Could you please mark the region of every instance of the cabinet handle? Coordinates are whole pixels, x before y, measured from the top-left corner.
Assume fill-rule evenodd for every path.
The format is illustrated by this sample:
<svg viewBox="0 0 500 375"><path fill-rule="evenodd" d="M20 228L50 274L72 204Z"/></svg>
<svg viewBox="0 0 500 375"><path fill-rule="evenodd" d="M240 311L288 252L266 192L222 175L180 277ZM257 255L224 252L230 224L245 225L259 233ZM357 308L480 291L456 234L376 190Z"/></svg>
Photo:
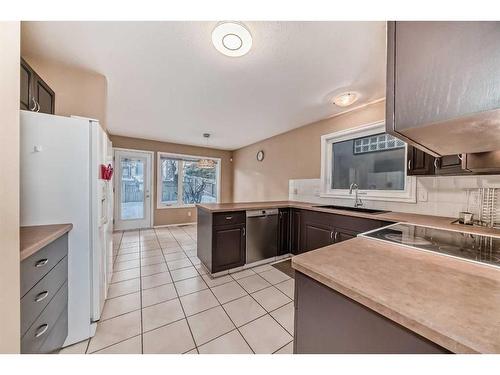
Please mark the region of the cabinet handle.
<svg viewBox="0 0 500 375"><path fill-rule="evenodd" d="M31 99L31 100L33 103L33 108L29 108L30 111L35 111L37 107L37 104L35 99L34 98L33 96Z"/></svg>
<svg viewBox="0 0 500 375"><path fill-rule="evenodd" d="M330 234L330 239L333 239L333 231L331 231Z"/></svg>
<svg viewBox="0 0 500 375"><path fill-rule="evenodd" d="M48 291L44 291L40 293L35 297L35 302L40 302L44 300L48 295L49 294Z"/></svg>
<svg viewBox="0 0 500 375"><path fill-rule="evenodd" d="M35 267L37 267L37 268L45 266L48 262L48 259L42 259L37 262L36 261Z"/></svg>
<svg viewBox="0 0 500 375"><path fill-rule="evenodd" d="M462 154L459 154L457 155L460 161L463 161L463 157Z"/></svg>
<svg viewBox="0 0 500 375"><path fill-rule="evenodd" d="M40 111L40 107L39 103L35 101L35 102L37 106L36 112L39 112Z"/></svg>
<svg viewBox="0 0 500 375"><path fill-rule="evenodd" d="M338 234L337 230L334 235L334 240L336 243L338 235Z"/></svg>
<svg viewBox="0 0 500 375"><path fill-rule="evenodd" d="M408 170L411 170L411 164L412 160L410 158L408 161Z"/></svg>
<svg viewBox="0 0 500 375"><path fill-rule="evenodd" d="M434 165L435 169L438 169L439 167L439 159L435 159L434 161Z"/></svg>
<svg viewBox="0 0 500 375"><path fill-rule="evenodd" d="M41 324L37 329L35 333L35 338L37 338L41 336L46 332L48 328L48 324Z"/></svg>
<svg viewBox="0 0 500 375"><path fill-rule="evenodd" d="M234 217L230 216L226 216L225 218L226 220L230 220Z"/></svg>
<svg viewBox="0 0 500 375"><path fill-rule="evenodd" d="M242 233L243 236L247 235L246 234L246 228L243 228Z"/></svg>

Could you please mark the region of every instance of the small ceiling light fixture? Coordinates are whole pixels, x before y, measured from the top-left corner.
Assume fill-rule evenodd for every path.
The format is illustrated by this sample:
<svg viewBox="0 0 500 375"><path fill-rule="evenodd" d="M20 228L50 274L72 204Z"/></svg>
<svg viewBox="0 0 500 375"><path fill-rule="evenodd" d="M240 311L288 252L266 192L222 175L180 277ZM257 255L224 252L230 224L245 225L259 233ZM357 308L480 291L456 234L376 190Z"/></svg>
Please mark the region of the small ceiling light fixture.
<svg viewBox="0 0 500 375"><path fill-rule="evenodd" d="M215 167L215 161L212 159L200 159L197 164L198 168L203 169L211 169ZM206 140L207 148L210 135L209 133L204 133L203 136Z"/></svg>
<svg viewBox="0 0 500 375"><path fill-rule="evenodd" d="M236 22L222 22L216 26L212 33L212 41L216 49L224 55L232 57L239 57L248 53L252 45L252 37L248 29L243 24Z"/></svg>
<svg viewBox="0 0 500 375"><path fill-rule="evenodd" d="M333 104L334 104L340 107L346 107L352 104L358 100L358 94L355 92L348 92L337 95L333 100Z"/></svg>

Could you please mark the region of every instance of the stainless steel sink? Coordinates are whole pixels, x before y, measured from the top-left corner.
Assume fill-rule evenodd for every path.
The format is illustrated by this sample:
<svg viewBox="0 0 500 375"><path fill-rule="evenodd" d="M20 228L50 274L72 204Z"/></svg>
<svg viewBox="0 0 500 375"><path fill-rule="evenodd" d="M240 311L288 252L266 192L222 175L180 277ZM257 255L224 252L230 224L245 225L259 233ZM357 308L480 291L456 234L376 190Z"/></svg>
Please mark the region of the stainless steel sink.
<svg viewBox="0 0 500 375"><path fill-rule="evenodd" d="M391 212L389 211L381 210L364 208L360 207L337 206L335 206L337 205L322 205L318 206L313 206L315 207L329 209L341 210L357 212L372 214L378 214L382 213Z"/></svg>

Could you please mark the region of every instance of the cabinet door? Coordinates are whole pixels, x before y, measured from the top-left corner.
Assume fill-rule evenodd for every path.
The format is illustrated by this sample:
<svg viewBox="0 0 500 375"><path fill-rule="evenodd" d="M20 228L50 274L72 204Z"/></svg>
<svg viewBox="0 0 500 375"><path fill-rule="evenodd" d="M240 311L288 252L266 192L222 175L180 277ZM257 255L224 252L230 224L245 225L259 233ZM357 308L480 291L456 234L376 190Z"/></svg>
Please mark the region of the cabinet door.
<svg viewBox="0 0 500 375"><path fill-rule="evenodd" d="M281 209L279 210L278 245L278 255L282 255L290 253L290 220L289 209Z"/></svg>
<svg viewBox="0 0 500 375"><path fill-rule="evenodd" d="M53 91L40 77L36 75L33 83L34 93L34 97L39 106L38 112L50 114L54 114L55 106L55 95Z"/></svg>
<svg viewBox="0 0 500 375"><path fill-rule="evenodd" d="M471 172L466 169L464 163L462 161L465 155L448 155L438 158L436 164L436 174L441 175L453 175L466 174Z"/></svg>
<svg viewBox="0 0 500 375"><path fill-rule="evenodd" d="M33 77L34 73L26 63L21 59L20 70L20 109L25 110L30 110L34 108L34 104L32 98L31 100L32 94L32 85Z"/></svg>
<svg viewBox="0 0 500 375"><path fill-rule="evenodd" d="M334 238L334 242L337 243L351 239L356 237L358 233L358 232L351 230L340 228L335 228Z"/></svg>
<svg viewBox="0 0 500 375"><path fill-rule="evenodd" d="M291 214L291 234L290 239L291 237L291 242L290 246L292 254L299 254L301 246L301 211L297 209L292 209Z"/></svg>
<svg viewBox="0 0 500 375"><path fill-rule="evenodd" d="M407 175L434 175L435 161L434 157L415 147L408 144L407 149Z"/></svg>
<svg viewBox="0 0 500 375"><path fill-rule="evenodd" d="M318 223L306 222L303 227L304 228L303 243L301 247L301 252L305 252L327 246L334 242L334 231L332 227Z"/></svg>
<svg viewBox="0 0 500 375"><path fill-rule="evenodd" d="M237 225L235 226L214 227L213 236L212 272L214 273L240 266L245 265L245 252L246 248L245 225Z"/></svg>

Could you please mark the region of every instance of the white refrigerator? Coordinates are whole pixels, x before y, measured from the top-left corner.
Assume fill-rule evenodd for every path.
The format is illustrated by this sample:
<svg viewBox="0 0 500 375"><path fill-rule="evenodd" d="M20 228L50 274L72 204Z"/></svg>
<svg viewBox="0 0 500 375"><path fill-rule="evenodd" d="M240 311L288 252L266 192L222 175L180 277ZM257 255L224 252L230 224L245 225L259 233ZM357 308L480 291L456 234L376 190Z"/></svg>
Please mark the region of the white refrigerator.
<svg viewBox="0 0 500 375"><path fill-rule="evenodd" d="M79 117L65 117L25 111L20 111L21 153L21 194L20 198L21 214L21 226L67 223L73 223L73 229L69 233L68 272L68 336L64 346L84 340L94 335L97 322L100 318L112 271L113 249L113 182L101 178L101 165L112 164L112 147L107 135L96 120Z"/></svg>

